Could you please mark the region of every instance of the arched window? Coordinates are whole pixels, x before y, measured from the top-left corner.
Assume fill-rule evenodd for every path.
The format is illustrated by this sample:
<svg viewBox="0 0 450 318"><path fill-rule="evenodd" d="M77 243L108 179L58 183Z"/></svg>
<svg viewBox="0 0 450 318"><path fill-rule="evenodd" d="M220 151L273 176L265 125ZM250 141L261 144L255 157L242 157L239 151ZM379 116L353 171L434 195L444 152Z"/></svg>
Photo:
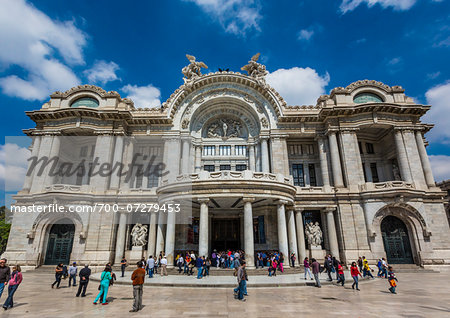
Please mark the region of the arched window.
<svg viewBox="0 0 450 318"><path fill-rule="evenodd" d="M70 107L84 107L97 108L99 105L99 103L97 99L89 97L83 97L78 99L70 105L72 106Z"/></svg>
<svg viewBox="0 0 450 318"><path fill-rule="evenodd" d="M353 102L356 103L379 103L383 102L383 99L377 95L372 93L364 92L365 93L361 93L355 96Z"/></svg>

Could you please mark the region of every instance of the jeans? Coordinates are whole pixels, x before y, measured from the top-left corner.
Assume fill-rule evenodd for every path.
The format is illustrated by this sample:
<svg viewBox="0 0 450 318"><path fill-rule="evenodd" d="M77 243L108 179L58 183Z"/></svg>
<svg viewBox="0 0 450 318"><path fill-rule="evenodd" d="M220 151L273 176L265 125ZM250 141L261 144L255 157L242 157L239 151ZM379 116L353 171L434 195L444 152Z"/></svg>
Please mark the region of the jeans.
<svg viewBox="0 0 450 318"><path fill-rule="evenodd" d="M142 304L143 288L143 284L139 284L141 285L134 285L133 288L133 294L134 300L132 309L135 311L142 309Z"/></svg>
<svg viewBox="0 0 450 318"><path fill-rule="evenodd" d="M188 272L188 265L186 262L184 265L184 274L187 274Z"/></svg>
<svg viewBox="0 0 450 318"><path fill-rule="evenodd" d="M363 271L363 275L364 277L369 276L369 277L374 278L370 270L368 270L364 269Z"/></svg>
<svg viewBox="0 0 450 318"><path fill-rule="evenodd" d="M71 274L69 277L69 288L71 285L72 279L73 281L73 286L76 286L76 274Z"/></svg>
<svg viewBox="0 0 450 318"><path fill-rule="evenodd" d="M126 266L125 265L121 265L121 277L124 277L124 274Z"/></svg>
<svg viewBox="0 0 450 318"><path fill-rule="evenodd" d="M378 271L377 276L380 277L382 272L383 271L381 267L378 267Z"/></svg>
<svg viewBox="0 0 450 318"><path fill-rule="evenodd" d="M360 289L358 287L358 276L352 276L352 277L354 281L353 285L352 283L352 287L353 289L356 285L356 289Z"/></svg>
<svg viewBox="0 0 450 318"><path fill-rule="evenodd" d="M330 267L329 269L328 267L327 272L329 281L333 281L332 280L331 272L332 272Z"/></svg>
<svg viewBox="0 0 450 318"><path fill-rule="evenodd" d="M17 289L19 285L9 285L8 288L8 296L4 304L3 305L4 308L13 307L13 296Z"/></svg>
<svg viewBox="0 0 450 318"><path fill-rule="evenodd" d="M103 298L102 303L106 303L107 295L110 283L108 279L107 281L101 283L100 286L100 290L97 296L94 301L95 303L99 300L101 295L103 294Z"/></svg>
<svg viewBox="0 0 450 318"><path fill-rule="evenodd" d="M246 281L242 281L244 282L244 295L245 295L249 294L247 292L247 285ZM235 293L238 293L239 291L240 285L238 285L234 290Z"/></svg>
<svg viewBox="0 0 450 318"><path fill-rule="evenodd" d="M0 298L1 298L5 285L5 283L0 283Z"/></svg>
<svg viewBox="0 0 450 318"><path fill-rule="evenodd" d="M76 295L77 297L81 295L83 297L84 297L86 293L86 289L88 284L88 281L80 281L79 283L79 287Z"/></svg>
<svg viewBox="0 0 450 318"><path fill-rule="evenodd" d="M58 289L59 287L61 282L62 274L55 274L55 282L52 284L52 288L56 283Z"/></svg>
<svg viewBox="0 0 450 318"><path fill-rule="evenodd" d="M154 269L154 268L149 268L148 271L149 278L152 278L153 277Z"/></svg>
<svg viewBox="0 0 450 318"><path fill-rule="evenodd" d="M198 270L197 275L197 279L198 279L202 278L202 267L197 267L197 272Z"/></svg>
<svg viewBox="0 0 450 318"><path fill-rule="evenodd" d="M316 282L316 285L317 287L321 287L319 276L318 272L317 274L314 274L314 278Z"/></svg>
<svg viewBox="0 0 450 318"><path fill-rule="evenodd" d="M305 279L307 278L307 274L309 275L310 279L312 279L312 275L311 270L310 268L305 267L305 271L304 275Z"/></svg>
<svg viewBox="0 0 450 318"><path fill-rule="evenodd" d="M338 278L337 283L341 283L342 285L343 286L344 286L345 280L345 275L343 274L338 274Z"/></svg>
<svg viewBox="0 0 450 318"><path fill-rule="evenodd" d="M381 278L382 277L387 278L388 277L387 273L387 269L386 268L382 268Z"/></svg>
<svg viewBox="0 0 450 318"><path fill-rule="evenodd" d="M245 285L246 281L244 280L242 280L239 284L238 296L238 300L239 298L240 300L244 298L245 290Z"/></svg>

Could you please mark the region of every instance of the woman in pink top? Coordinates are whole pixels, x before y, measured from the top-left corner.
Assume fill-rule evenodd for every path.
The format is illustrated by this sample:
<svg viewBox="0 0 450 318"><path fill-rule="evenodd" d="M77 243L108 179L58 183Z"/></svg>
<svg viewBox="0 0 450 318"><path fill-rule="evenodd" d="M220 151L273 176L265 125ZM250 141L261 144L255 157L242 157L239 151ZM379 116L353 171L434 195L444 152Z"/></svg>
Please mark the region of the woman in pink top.
<svg viewBox="0 0 450 318"><path fill-rule="evenodd" d="M8 289L8 296L4 304L3 305L3 309L6 310L13 307L13 296L23 279L20 266L18 265L17 265L13 267L13 270L8 283L9 284Z"/></svg>
<svg viewBox="0 0 450 318"><path fill-rule="evenodd" d="M312 275L309 261L308 257L305 257L303 264L304 264L304 271L305 269L304 277L305 281L307 278L307 274L309 274L310 279L313 280L313 279Z"/></svg>

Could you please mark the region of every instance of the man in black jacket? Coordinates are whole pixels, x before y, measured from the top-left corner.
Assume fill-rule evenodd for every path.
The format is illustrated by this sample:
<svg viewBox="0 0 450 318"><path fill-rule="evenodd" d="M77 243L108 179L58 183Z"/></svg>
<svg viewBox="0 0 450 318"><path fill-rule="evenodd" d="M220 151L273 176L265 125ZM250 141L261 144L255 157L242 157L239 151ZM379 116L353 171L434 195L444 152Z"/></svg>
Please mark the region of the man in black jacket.
<svg viewBox="0 0 450 318"><path fill-rule="evenodd" d="M2 295L3 291L7 286L7 284L10 278L10 270L9 266L6 265L7 260L5 258L1 258L3 259L0 259L0 298Z"/></svg>
<svg viewBox="0 0 450 318"><path fill-rule="evenodd" d="M88 285L90 274L91 276L91 270L89 269L87 263L84 268L80 271L79 276L80 278L78 291L76 295L76 297L79 297L81 293L81 297L85 297L87 285Z"/></svg>

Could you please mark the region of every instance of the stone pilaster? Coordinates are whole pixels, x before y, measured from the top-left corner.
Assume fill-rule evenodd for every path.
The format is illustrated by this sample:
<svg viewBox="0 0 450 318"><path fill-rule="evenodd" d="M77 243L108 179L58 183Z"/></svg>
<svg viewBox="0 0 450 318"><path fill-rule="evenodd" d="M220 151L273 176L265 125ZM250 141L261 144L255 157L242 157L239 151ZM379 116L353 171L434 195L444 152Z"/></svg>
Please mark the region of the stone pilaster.
<svg viewBox="0 0 450 318"><path fill-rule="evenodd" d="M114 142L114 137L110 135L98 135L96 141L94 153L94 160L98 159L99 166L94 167L93 171L98 173L102 166L111 165L112 157L112 150ZM92 176L90 181L91 191L96 192L103 192L108 189L109 181L109 177L97 174L94 176Z"/></svg>
<svg viewBox="0 0 450 318"><path fill-rule="evenodd" d="M288 260L290 261L290 255L291 253L295 253L295 255L297 259L296 263L298 266L299 260L299 256L297 242L296 225L293 207L291 207L287 209L287 216L288 232L289 250L290 254L288 256Z"/></svg>
<svg viewBox="0 0 450 318"><path fill-rule="evenodd" d="M249 165L248 169L254 171L256 171L256 166L255 149L255 145L251 144L249 146Z"/></svg>
<svg viewBox="0 0 450 318"><path fill-rule="evenodd" d="M200 145L196 145L195 148L195 172L197 173L201 171L201 158L202 154L201 149L202 149Z"/></svg>
<svg viewBox="0 0 450 318"><path fill-rule="evenodd" d="M149 256L153 256L155 255L156 241L157 225L157 221L158 217L156 213L151 212L150 216L149 233L147 251L147 257Z"/></svg>
<svg viewBox="0 0 450 318"><path fill-rule="evenodd" d="M165 245L164 232L166 220L166 213L162 212L159 212L158 215L157 235L156 243L156 247L155 254L157 255L164 250Z"/></svg>
<svg viewBox="0 0 450 318"><path fill-rule="evenodd" d="M339 251L337 235L335 222L334 217L334 208L330 208L325 210L327 222L328 236L329 243L330 249L330 253L334 256L339 259Z"/></svg>
<svg viewBox="0 0 450 318"><path fill-rule="evenodd" d="M303 217L302 215L303 209L299 208L296 208L295 215L296 224L297 232L298 252L298 261L300 265L304 264L302 263L305 257L307 257L306 252L306 247L304 234L304 230Z"/></svg>
<svg viewBox="0 0 450 318"><path fill-rule="evenodd" d="M173 267L174 263L175 236L176 216L175 212L167 212L166 238L165 251L165 255L167 259L167 267L169 268Z"/></svg>
<svg viewBox="0 0 450 318"><path fill-rule="evenodd" d="M186 174L189 173L189 164L190 158L189 154L190 148L190 140L186 138L182 140L182 156L181 161L182 159L181 172L182 174Z"/></svg>
<svg viewBox="0 0 450 318"><path fill-rule="evenodd" d="M39 161L38 154L39 156L39 151L41 139L43 137L39 136L32 136L33 140L32 147L31 157L36 157ZM34 171L29 174L31 175L25 176L25 178L24 183L22 191L27 192L29 192L30 189L32 184L33 179L33 175L34 177L36 171Z"/></svg>
<svg viewBox="0 0 450 318"><path fill-rule="evenodd" d="M114 264L120 264L121 261L125 251L126 232L127 218L127 214L123 212L120 212L119 221L117 232L115 251L115 255Z"/></svg>
<svg viewBox="0 0 450 318"><path fill-rule="evenodd" d="M395 130L394 131L394 137L396 146L397 156L397 160L399 167L400 173L403 181L410 182L412 182L412 177L410 169L406 152L402 134L402 130L397 129Z"/></svg>
<svg viewBox="0 0 450 318"><path fill-rule="evenodd" d="M415 132L416 141L419 154L425 178L427 186L430 187L435 187L435 182L432 171L428 156L426 150L424 143L423 138L421 131L417 130Z"/></svg>
<svg viewBox="0 0 450 318"><path fill-rule="evenodd" d="M332 131L330 131L328 135L330 151L330 155L331 159L332 169L334 184L335 187L342 187L344 186L343 181L341 163L337 141L336 132Z"/></svg>
<svg viewBox="0 0 450 318"><path fill-rule="evenodd" d="M284 254L285 262L284 266L288 268L289 260L289 254L288 241L286 221L286 217L285 206L288 202L284 200L279 200L277 203L277 219L278 235L278 239L279 251Z"/></svg>
<svg viewBox="0 0 450 318"><path fill-rule="evenodd" d="M253 227L253 223L252 202L256 199L252 198L245 197L243 198L244 206L244 247L246 258L246 267L252 268L255 266L254 261L254 242Z"/></svg>
<svg viewBox="0 0 450 318"><path fill-rule="evenodd" d="M123 163L122 156L123 158L124 138L126 138L121 136L117 136L114 138L115 140L114 154L113 157L112 166L114 169L114 165L118 164ZM114 190L118 190L119 189L120 177L117 170L114 170L114 173L111 174L110 184L109 188Z"/></svg>
<svg viewBox="0 0 450 318"><path fill-rule="evenodd" d="M347 130L342 130L340 133L342 156L346 180L347 180L347 187L355 189L352 190L356 190L358 185L365 183L363 172L363 168L360 154L358 144L356 132L352 128Z"/></svg>
<svg viewBox="0 0 450 318"><path fill-rule="evenodd" d="M330 188L330 183L328 167L327 153L326 150L327 149L326 144L326 140L324 137L320 137L317 139L318 141L319 157L320 163L320 167L323 186L326 188Z"/></svg>
<svg viewBox="0 0 450 318"><path fill-rule="evenodd" d="M133 181L133 177L134 171L130 171L131 167L130 166L132 162L134 153L134 145L135 139L131 137L125 138L124 153L123 158L124 172L128 172L122 175L120 179L120 190L127 192L131 187Z"/></svg>
<svg viewBox="0 0 450 318"><path fill-rule="evenodd" d="M202 256L207 256L208 254L208 205L209 199L207 198L203 198L198 200L201 205L200 207L199 238L199 257Z"/></svg>
<svg viewBox="0 0 450 318"><path fill-rule="evenodd" d="M264 136L262 136L261 139L261 160L262 172L270 172L270 165L268 145L268 137Z"/></svg>
<svg viewBox="0 0 450 318"><path fill-rule="evenodd" d="M417 144L416 139L414 135L414 131L408 129L402 131L407 157L411 171L412 178L417 188L427 188L426 183L424 175L424 171L421 162L421 158L420 158Z"/></svg>

